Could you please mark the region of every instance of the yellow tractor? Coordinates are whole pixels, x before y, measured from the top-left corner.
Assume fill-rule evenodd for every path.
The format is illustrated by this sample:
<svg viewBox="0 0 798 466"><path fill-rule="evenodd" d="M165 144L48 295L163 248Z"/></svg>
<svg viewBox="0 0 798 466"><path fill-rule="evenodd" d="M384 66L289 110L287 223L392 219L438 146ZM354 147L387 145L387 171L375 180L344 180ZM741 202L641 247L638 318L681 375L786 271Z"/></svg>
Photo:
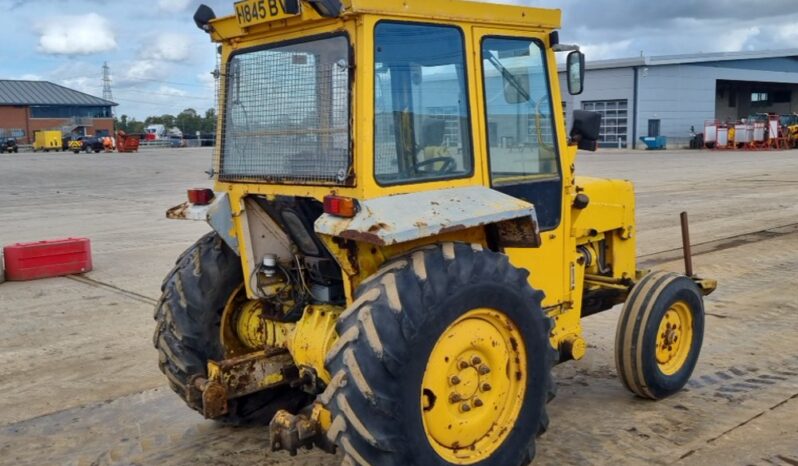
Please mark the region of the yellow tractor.
<svg viewBox="0 0 798 466"><path fill-rule="evenodd" d="M218 142L214 159L214 189L189 189L189 201L166 212L169 218L207 221L213 230L184 253L163 283L154 342L170 387L205 417L233 423L269 422L270 449L295 453L303 447L342 452L345 465L463 465L518 466L534 459L536 438L548 427L546 404L554 395L551 366L586 355L581 319L624 303L617 334L617 369L624 385L641 398L660 399L678 392L688 380L699 356L704 330L703 297L717 285L689 274L638 271L636 267L634 191L630 182L575 176L576 148L596 150L600 116L576 110L569 137L565 131L556 52L568 52L566 80L571 94L582 92L585 56L576 47L559 43L560 11L453 0L250 0L234 3L234 15L217 18L211 9L201 5L193 19L220 46Z"/></svg>

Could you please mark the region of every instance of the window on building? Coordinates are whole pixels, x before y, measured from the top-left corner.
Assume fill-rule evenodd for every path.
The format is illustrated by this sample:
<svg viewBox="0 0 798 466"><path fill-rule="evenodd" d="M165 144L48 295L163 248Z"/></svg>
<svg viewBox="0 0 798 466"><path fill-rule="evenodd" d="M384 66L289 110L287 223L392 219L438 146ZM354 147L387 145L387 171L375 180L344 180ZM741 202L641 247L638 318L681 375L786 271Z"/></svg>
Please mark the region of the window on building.
<svg viewBox="0 0 798 466"><path fill-rule="evenodd" d="M582 103L582 109L588 111L593 111L602 115L602 121L600 130L599 145L606 147L616 147L620 144L623 147L627 147L628 141L628 100L625 99L621 100L593 101L587 101Z"/></svg>
<svg viewBox="0 0 798 466"><path fill-rule="evenodd" d="M105 106L30 106L31 118L69 118L78 117L101 118L112 118L111 107Z"/></svg>
<svg viewBox="0 0 798 466"><path fill-rule="evenodd" d="M752 104L767 105L769 102L769 94L766 92L753 92L751 95L751 100Z"/></svg>

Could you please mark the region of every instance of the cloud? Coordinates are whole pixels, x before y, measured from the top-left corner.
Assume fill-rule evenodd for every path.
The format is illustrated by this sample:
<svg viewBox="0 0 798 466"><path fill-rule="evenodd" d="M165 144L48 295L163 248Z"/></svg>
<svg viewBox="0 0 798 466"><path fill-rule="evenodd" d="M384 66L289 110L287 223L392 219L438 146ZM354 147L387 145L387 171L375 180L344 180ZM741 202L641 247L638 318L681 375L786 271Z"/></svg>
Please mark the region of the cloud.
<svg viewBox="0 0 798 466"><path fill-rule="evenodd" d="M43 79L41 75L31 73L27 73L14 78L12 79L22 80L35 81L39 81Z"/></svg>
<svg viewBox="0 0 798 466"><path fill-rule="evenodd" d="M184 11L191 4L192 0L158 0L158 7L160 11L167 12L177 12Z"/></svg>
<svg viewBox="0 0 798 466"><path fill-rule="evenodd" d="M139 57L144 60L149 60L175 62L182 62L188 60L191 56L192 46L193 40L188 36L183 34L167 32L145 41L145 45L140 50Z"/></svg>
<svg viewBox="0 0 798 466"><path fill-rule="evenodd" d="M576 43L589 47L588 60L596 59L637 57L642 52L647 56L696 53L783 49L793 47L798 39L798 11L795 0L770 0L766 2L752 2L748 0L680 0L668 2L641 0L491 0L497 3L503 3L561 9L564 15L561 38L564 43Z"/></svg>
<svg viewBox="0 0 798 466"><path fill-rule="evenodd" d="M599 60L617 57L618 51L628 51L633 42L629 39L624 40L599 43L588 43L581 46L581 50L592 60Z"/></svg>
<svg viewBox="0 0 798 466"><path fill-rule="evenodd" d="M97 95L100 87L96 78L83 76L81 77L68 78L57 80L58 84L72 89L92 95Z"/></svg>
<svg viewBox="0 0 798 466"><path fill-rule="evenodd" d="M42 53L60 55L70 55L91 54L110 51L117 48L117 44L115 34L106 18L94 13L90 13L83 15L64 15L50 18L41 22L37 25L36 30L40 34L38 50Z"/></svg>
<svg viewBox="0 0 798 466"><path fill-rule="evenodd" d="M188 95L188 92L177 88L165 85L161 85L159 89L157 90L157 94L166 96L179 97L183 97Z"/></svg>

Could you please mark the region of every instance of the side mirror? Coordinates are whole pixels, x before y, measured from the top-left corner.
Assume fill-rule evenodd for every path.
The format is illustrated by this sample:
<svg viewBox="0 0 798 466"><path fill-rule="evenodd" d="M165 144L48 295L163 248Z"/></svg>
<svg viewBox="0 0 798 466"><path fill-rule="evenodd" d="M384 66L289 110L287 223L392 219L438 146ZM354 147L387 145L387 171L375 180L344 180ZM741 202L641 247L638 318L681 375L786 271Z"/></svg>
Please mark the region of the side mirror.
<svg viewBox="0 0 798 466"><path fill-rule="evenodd" d="M205 4L201 4L196 11L193 18L196 26L206 32L210 32L211 30L209 22L217 18L213 10Z"/></svg>
<svg viewBox="0 0 798 466"><path fill-rule="evenodd" d="M598 140L600 136L601 114L582 110L574 110L573 115L573 120L572 129L570 134L571 142L577 145L578 149L596 152L598 146Z"/></svg>
<svg viewBox="0 0 798 466"><path fill-rule="evenodd" d="M567 57L567 81L569 93L572 95L581 95L584 89L585 69L585 55L579 51L572 51Z"/></svg>

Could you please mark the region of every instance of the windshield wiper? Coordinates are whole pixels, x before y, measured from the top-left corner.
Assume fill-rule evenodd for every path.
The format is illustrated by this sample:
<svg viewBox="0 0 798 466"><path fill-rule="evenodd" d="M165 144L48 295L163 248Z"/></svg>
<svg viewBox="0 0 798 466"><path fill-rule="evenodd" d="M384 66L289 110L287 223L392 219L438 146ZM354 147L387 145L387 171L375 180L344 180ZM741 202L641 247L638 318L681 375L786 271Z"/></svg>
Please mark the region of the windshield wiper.
<svg viewBox="0 0 798 466"><path fill-rule="evenodd" d="M523 97L524 101L530 101L531 97L518 80L516 76L506 68L492 52L488 52L488 59L493 66L500 72L505 80Z"/></svg>

